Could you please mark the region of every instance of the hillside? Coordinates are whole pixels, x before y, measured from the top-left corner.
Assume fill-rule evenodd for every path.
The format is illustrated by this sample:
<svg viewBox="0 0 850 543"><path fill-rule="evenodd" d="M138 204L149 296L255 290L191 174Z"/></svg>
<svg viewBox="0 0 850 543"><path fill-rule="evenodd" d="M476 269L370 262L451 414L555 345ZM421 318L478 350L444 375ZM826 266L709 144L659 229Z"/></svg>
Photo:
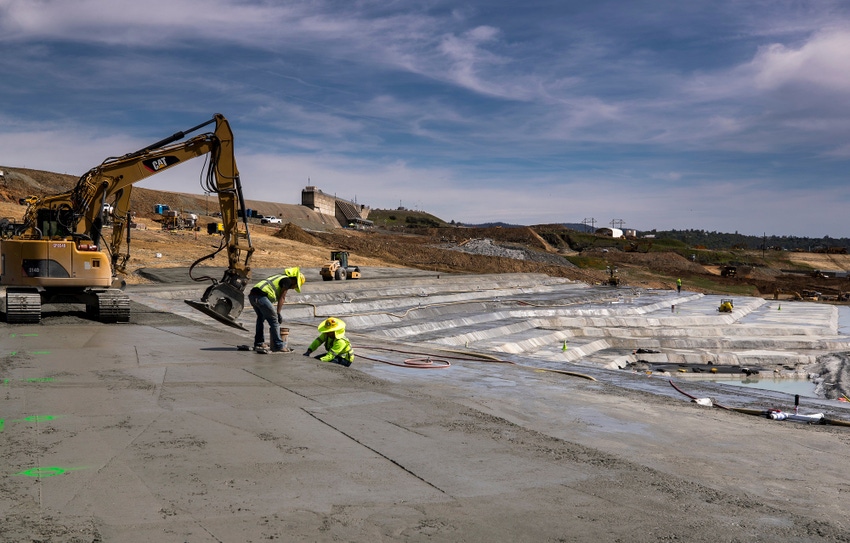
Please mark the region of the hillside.
<svg viewBox="0 0 850 543"><path fill-rule="evenodd" d="M695 249L678 240L620 240L579 232L561 225L471 228L450 224L425 212L402 210L376 210L369 217L377 224L375 230L363 231L338 228L332 220L302 206L250 200L247 205L263 214L281 217L284 227L268 227L253 221L252 239L257 249L252 264L257 268L296 265L316 268L324 263L332 249L349 250L352 263L361 267L402 266L457 273L488 273L521 272L541 273L593 283L605 283L615 268L622 284L645 288L673 288L677 277L682 279L687 290L716 293L788 297L808 289L836 297L850 290L850 282L845 278L814 277L815 270L850 271L850 255L782 251L722 250ZM206 223L218 220L211 215L217 208L216 199L199 195L166 192L134 187L131 206L136 211L140 228L133 232L130 268L185 266L217 247L218 237L206 235ZM30 194L45 195L67 190L77 181L74 176L31 170L0 167L5 173L0 192L0 215L19 221L26 207L17 204L19 198ZM173 208L198 214L201 232L161 230L153 205L164 203ZM741 271L736 277L721 277L720 270L723 265L737 265ZM222 266L224 261L212 261L209 265ZM131 277L129 282L142 282L140 277Z"/></svg>

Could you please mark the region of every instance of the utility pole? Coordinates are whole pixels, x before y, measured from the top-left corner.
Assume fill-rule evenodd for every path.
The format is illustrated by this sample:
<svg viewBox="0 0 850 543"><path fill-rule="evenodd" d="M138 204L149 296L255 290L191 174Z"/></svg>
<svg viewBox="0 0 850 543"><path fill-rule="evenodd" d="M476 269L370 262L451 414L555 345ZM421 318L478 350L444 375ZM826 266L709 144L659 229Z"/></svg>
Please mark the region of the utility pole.
<svg viewBox="0 0 850 543"><path fill-rule="evenodd" d="M590 225L590 232L595 231L595 227L596 219L591 217L592 218L585 218L582 222L587 228L589 222Z"/></svg>
<svg viewBox="0 0 850 543"><path fill-rule="evenodd" d="M625 223L626 222L622 219L613 219L610 224L611 224L612 228L618 227L618 228L622 229L622 228Z"/></svg>

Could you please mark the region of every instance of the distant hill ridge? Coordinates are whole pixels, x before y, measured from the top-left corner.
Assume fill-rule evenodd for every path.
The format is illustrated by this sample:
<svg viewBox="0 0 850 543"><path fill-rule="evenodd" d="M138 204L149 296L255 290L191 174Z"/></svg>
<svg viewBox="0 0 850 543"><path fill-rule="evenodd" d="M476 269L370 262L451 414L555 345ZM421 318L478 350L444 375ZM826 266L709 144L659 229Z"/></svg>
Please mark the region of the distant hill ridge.
<svg viewBox="0 0 850 543"><path fill-rule="evenodd" d="M704 247L708 249L727 249L732 248L816 251L822 252L841 249L850 250L850 238L813 238L793 236L757 236L734 233L711 232L703 230L690 229L686 230L638 230L639 235L652 234L657 239L673 239L694 247ZM78 181L78 176L31 169L0 166L4 174L0 181L0 201L17 202L19 198L30 195L42 196L67 191ZM195 194L160 191L133 186L132 208L142 217L155 218L154 208L155 204L168 204L171 208L206 216L217 209L216 198ZM435 228L451 226L460 226L476 228L521 228L527 225L516 225L502 222L492 222L474 225L463 223L447 222L427 212L403 209L391 210L373 209L369 217L378 227L395 228ZM306 230L321 231L330 231L339 227L334 218L325 216L301 205L253 200L247 200L246 205L264 215L278 216L285 222L290 222ZM560 226L581 232L588 232L588 225L581 223L559 223Z"/></svg>

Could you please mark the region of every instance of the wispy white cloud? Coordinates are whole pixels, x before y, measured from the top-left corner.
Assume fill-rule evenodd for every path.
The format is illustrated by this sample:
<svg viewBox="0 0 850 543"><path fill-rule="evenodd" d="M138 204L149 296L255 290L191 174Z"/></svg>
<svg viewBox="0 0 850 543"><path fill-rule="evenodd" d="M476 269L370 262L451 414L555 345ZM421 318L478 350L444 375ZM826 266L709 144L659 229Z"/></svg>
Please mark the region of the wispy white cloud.
<svg viewBox="0 0 850 543"><path fill-rule="evenodd" d="M838 30L831 30L815 34L812 38L798 47L789 46L779 43L771 44L760 49L750 66L754 73L753 80L758 88L770 90L781 88L787 85L811 85L832 91L845 92L850 91L850 27Z"/></svg>
<svg viewBox="0 0 850 543"><path fill-rule="evenodd" d="M661 0L578 2L521 5L505 0L474 0L461 7L450 1L304 0L285 2L234 0L129 3L103 0L0 0L1 82L0 163L81 173L107 156L130 151L220 111L231 119L248 192L293 183L296 196L308 176L325 190L351 194L373 205L417 204L461 221L504 220L523 222L576 221L587 215L617 215L638 226L702 226L772 221L769 212L752 212L752 198L784 210L789 206L773 194L793 193L799 187L830 199L828 210L846 198L850 92L850 7L836 0L808 3L722 0L709 5ZM799 228L820 224L828 211L802 215L797 209ZM194 190L197 174L193 171L174 179Z"/></svg>

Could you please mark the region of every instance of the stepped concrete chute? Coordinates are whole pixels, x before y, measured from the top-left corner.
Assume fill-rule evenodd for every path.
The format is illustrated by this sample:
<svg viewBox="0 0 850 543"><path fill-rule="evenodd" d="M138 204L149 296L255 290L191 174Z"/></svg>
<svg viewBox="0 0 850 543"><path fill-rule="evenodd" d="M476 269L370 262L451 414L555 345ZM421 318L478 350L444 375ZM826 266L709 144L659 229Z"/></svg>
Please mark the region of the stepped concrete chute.
<svg viewBox="0 0 850 543"><path fill-rule="evenodd" d="M291 292L282 311L285 323L315 326L326 316L345 318L350 334L434 349L465 349L532 365L540 363L555 368L577 363L619 369L636 363L742 365L797 369L813 364L821 354L850 350L850 337L839 332L839 313L834 306L801 302L773 302L760 298L735 296L733 311L724 314L717 310L725 296L651 289L598 287L538 274L473 275L427 274L417 271L384 269L364 272L364 279L339 282L308 281L301 295ZM157 292L157 288L137 288L136 299L154 304L177 297L196 298L198 293L179 286ZM249 308L239 319L248 330L253 330L254 313ZM181 309L191 318L205 319L190 310ZM638 349L659 351L651 354L635 354Z"/></svg>

